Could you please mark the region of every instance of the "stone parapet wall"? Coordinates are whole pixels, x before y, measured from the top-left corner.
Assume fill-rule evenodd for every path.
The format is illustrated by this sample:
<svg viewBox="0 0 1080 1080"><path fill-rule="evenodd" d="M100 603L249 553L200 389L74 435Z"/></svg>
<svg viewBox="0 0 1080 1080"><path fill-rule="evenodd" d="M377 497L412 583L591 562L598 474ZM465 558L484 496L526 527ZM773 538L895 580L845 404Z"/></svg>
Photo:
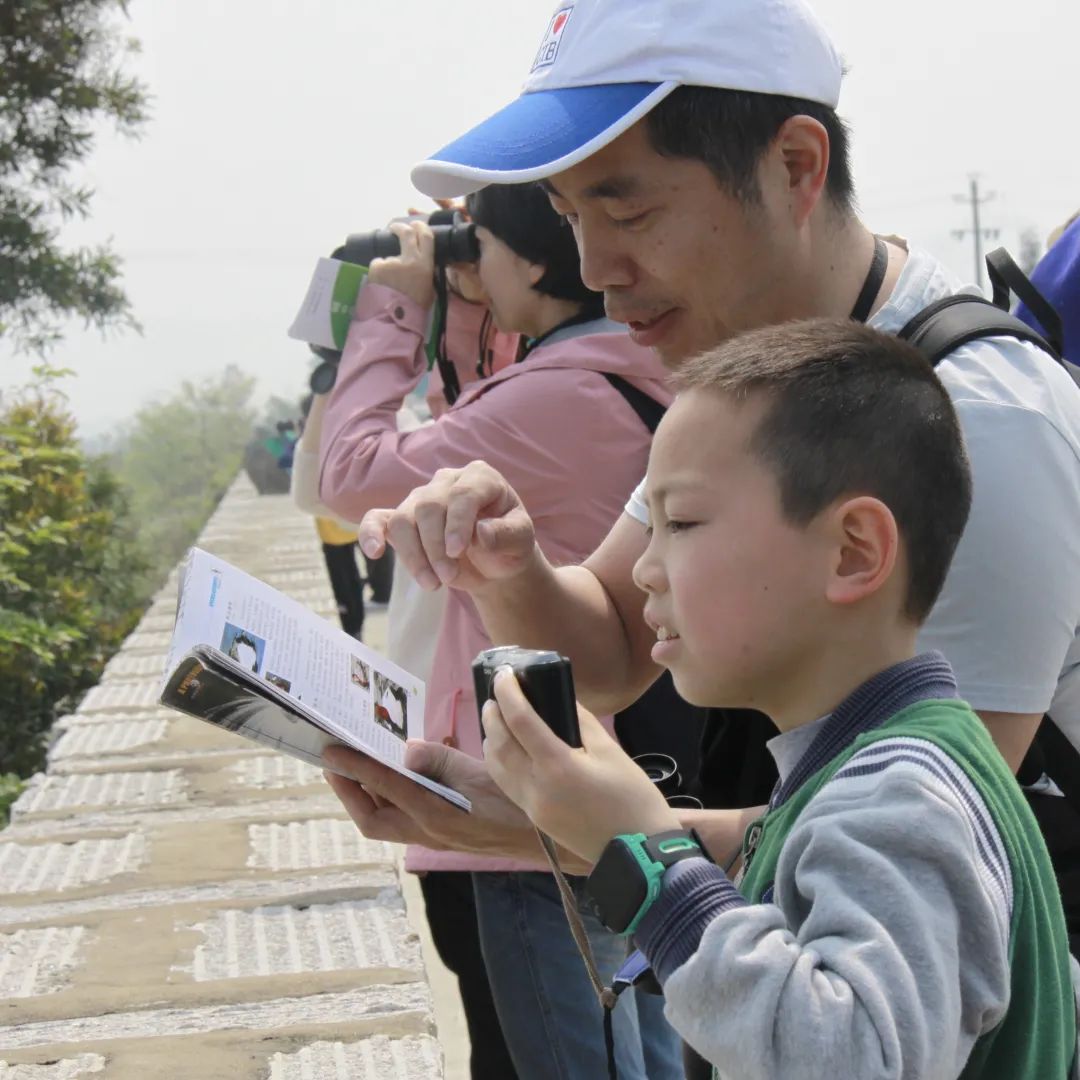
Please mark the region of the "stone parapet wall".
<svg viewBox="0 0 1080 1080"><path fill-rule="evenodd" d="M174 610L175 572L77 711L59 721L46 772L34 778L14 806L11 825L0 834L0 1080L338 1080L441 1080L444 1070L415 912L407 909L395 848L363 839L347 819L317 770L155 705ZM258 497L245 477L231 487L198 543L331 618L337 616L313 525L284 496ZM379 648L380 620L373 619L364 636Z"/></svg>

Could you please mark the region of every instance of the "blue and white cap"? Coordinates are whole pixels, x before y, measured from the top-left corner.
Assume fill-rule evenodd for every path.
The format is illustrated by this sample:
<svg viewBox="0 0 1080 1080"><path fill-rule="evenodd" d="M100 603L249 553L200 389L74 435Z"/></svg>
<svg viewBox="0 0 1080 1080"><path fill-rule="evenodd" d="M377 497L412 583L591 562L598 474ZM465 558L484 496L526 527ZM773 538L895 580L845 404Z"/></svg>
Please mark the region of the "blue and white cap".
<svg viewBox="0 0 1080 1080"><path fill-rule="evenodd" d="M436 198L460 196L493 183L523 183L553 175L586 159L628 129L679 85L697 85L796 97L836 107L843 65L827 34L804 0L561 0L549 21L520 97L412 169L412 181L421 192Z"/></svg>

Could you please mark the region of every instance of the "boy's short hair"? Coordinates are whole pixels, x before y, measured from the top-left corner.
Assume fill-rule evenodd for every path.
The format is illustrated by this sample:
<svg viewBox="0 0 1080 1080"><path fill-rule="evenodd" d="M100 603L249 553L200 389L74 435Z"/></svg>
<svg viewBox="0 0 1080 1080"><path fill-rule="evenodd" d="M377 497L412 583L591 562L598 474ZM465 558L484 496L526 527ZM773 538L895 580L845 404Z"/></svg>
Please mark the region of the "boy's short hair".
<svg viewBox="0 0 1080 1080"><path fill-rule="evenodd" d="M653 149L662 156L700 160L712 171L722 189L745 204L755 205L762 199L757 173L759 162L785 122L796 115L806 115L823 124L831 146L824 193L841 212L853 211L855 199L849 152L849 131L843 120L827 105L788 96L687 85L678 87L645 116L645 129Z"/></svg>
<svg viewBox="0 0 1080 1080"><path fill-rule="evenodd" d="M748 449L776 475L784 518L803 526L841 497L865 494L879 498L893 513L906 550L910 572L903 614L921 624L935 604L969 514L972 488L970 469L957 416L947 392L924 355L909 343L849 320L817 319L764 328L741 335L686 362L672 378L677 391L710 390L741 399L764 396L770 403L749 441Z"/></svg>

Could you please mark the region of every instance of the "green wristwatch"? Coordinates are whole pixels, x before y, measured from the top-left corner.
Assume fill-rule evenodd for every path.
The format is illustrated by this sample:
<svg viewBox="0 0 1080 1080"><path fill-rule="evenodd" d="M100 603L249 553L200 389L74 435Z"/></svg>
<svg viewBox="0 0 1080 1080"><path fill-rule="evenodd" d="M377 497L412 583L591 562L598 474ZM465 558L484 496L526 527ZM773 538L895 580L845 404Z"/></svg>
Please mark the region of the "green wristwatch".
<svg viewBox="0 0 1080 1080"><path fill-rule="evenodd" d="M632 934L659 894L664 873L674 863L688 857L708 857L695 830L673 830L648 836L639 833L618 835L609 842L587 879L586 892L596 915L608 929L621 934Z"/></svg>

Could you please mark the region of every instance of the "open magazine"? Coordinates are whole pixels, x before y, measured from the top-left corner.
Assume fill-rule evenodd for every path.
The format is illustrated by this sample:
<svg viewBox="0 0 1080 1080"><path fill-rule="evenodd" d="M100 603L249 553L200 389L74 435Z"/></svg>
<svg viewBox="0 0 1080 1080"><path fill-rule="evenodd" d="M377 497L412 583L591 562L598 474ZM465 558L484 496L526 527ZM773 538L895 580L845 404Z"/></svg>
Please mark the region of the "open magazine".
<svg viewBox="0 0 1080 1080"><path fill-rule="evenodd" d="M323 748L340 743L380 761L465 810L471 809L468 798L404 767L405 739L422 737L425 696L424 683L287 596L203 550L192 547L181 570L177 614L162 686L160 703L320 767Z"/></svg>

